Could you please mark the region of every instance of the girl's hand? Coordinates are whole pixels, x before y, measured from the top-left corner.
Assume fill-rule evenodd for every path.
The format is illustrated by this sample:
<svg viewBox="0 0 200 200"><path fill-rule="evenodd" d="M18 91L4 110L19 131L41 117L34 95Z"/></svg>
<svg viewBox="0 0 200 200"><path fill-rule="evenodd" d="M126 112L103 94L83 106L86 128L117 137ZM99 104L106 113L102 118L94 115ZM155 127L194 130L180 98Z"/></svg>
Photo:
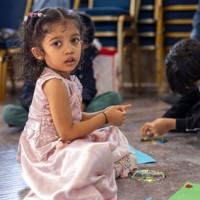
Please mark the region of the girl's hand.
<svg viewBox="0 0 200 200"><path fill-rule="evenodd" d="M129 105L125 105L111 106L107 108L104 112L107 116L108 122L109 125L118 126L122 125L124 122L126 118L126 109L130 108L131 107L130 103Z"/></svg>
<svg viewBox="0 0 200 200"><path fill-rule="evenodd" d="M128 105L121 105L119 109L120 110L123 112L132 107L132 105L130 104L126 104Z"/></svg>
<svg viewBox="0 0 200 200"><path fill-rule="evenodd" d="M176 120L171 118L159 118L155 120L154 121L145 123L143 127L140 130L140 134L144 137L149 137L160 136L171 130L176 128Z"/></svg>

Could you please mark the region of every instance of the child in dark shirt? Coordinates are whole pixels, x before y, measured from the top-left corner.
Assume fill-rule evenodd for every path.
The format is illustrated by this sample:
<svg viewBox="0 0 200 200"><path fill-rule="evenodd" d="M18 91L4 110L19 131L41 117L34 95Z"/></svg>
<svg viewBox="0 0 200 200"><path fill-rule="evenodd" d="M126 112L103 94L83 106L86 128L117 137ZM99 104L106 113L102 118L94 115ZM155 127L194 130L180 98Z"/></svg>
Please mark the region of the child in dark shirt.
<svg viewBox="0 0 200 200"><path fill-rule="evenodd" d="M155 119L154 121L145 123L140 130L140 134L145 137L158 136L162 135L170 131L183 132L192 131L192 132L200 130L200 88L199 84L200 78L200 41L195 40L191 39L183 39L173 46L170 51L166 58L166 73L170 88L174 92L181 94L182 96L179 101L178 101L164 114L162 118Z"/></svg>

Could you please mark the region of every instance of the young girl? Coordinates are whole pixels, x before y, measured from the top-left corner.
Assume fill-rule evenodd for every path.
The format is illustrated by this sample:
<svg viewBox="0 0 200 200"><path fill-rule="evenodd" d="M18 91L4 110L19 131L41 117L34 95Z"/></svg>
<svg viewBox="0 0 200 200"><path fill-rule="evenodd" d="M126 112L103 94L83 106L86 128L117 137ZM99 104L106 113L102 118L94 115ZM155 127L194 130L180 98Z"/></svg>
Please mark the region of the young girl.
<svg viewBox="0 0 200 200"><path fill-rule="evenodd" d="M21 28L22 52L24 67L23 73L26 79L33 81L37 80L32 103L30 107L28 120L20 138L17 158L21 164L22 174L26 182L31 189L25 199L58 200L88 200L117 199L117 188L115 180L116 177L126 177L129 171L136 167L136 157L130 152L128 143L125 137L116 126L120 126L124 121L126 117L126 111L131 105L112 106L99 112L88 114L81 112L82 92L82 86L76 77L70 74L79 65L82 48L82 40L84 32L84 28L78 15L73 11L60 8L48 8L34 13L30 13L24 21ZM114 125L100 129L105 124Z"/></svg>

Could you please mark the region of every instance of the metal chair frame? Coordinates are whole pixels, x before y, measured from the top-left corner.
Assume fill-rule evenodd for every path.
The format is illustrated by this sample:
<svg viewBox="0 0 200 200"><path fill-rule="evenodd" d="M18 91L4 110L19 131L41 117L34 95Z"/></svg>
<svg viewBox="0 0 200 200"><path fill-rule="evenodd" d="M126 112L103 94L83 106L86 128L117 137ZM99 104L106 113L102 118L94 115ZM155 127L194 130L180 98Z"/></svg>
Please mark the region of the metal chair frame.
<svg viewBox="0 0 200 200"><path fill-rule="evenodd" d="M140 0L130 0L129 13L129 15L111 16L112 15L100 16L91 16L91 19L95 22L93 23L104 22L115 22L117 25L117 31L96 31L95 35L97 38L106 37L116 37L117 39L117 50L119 58L118 63L118 72L119 90L122 92L124 86L125 80L124 78L125 74L125 54L126 56L128 50L131 49L133 53L133 46L134 46L134 50L137 55L137 57L138 61L140 56L139 53L139 45L137 27L138 16L140 4ZM135 82L136 78L139 86L140 84L139 64L135 64L135 74L133 75L131 79L132 79L132 84L135 84ZM125 44L125 40L126 36L129 36L133 38L132 47L128 48ZM93 8L94 6L94 0L89 0L88 3L88 8ZM125 22L128 22L127 21L131 23L129 30L125 29ZM75 0L76 7L80 5L80 0ZM130 70L133 71L133 66L130 66ZM133 77L133 76L135 77L135 81ZM110 47L111 49L114 47Z"/></svg>
<svg viewBox="0 0 200 200"><path fill-rule="evenodd" d="M164 29L165 25L182 25L180 24L187 25L191 25L192 23L192 19L176 19L164 20L163 18L164 12L169 11L194 11L194 13L197 9L198 5L171 5L163 7L163 0L156 0L157 2L156 3L157 7L156 8L155 15L157 19L156 38L156 61L157 75L158 93L159 95L163 93L164 91L165 76L164 75L165 71L164 69L165 67L164 62L165 56L171 47L170 46L166 47L164 44L164 41L165 37L172 38L181 38L179 39L191 37L190 36L190 32L172 32L164 33Z"/></svg>
<svg viewBox="0 0 200 200"><path fill-rule="evenodd" d="M6 88L7 74L9 62L8 63L7 55L18 53L19 53L19 48L10 48L8 49L0 49L0 100L4 100L6 96ZM32 4L32 0L27 0L27 3L25 8L24 15L27 15L30 11ZM12 84L14 84L13 80L12 79Z"/></svg>

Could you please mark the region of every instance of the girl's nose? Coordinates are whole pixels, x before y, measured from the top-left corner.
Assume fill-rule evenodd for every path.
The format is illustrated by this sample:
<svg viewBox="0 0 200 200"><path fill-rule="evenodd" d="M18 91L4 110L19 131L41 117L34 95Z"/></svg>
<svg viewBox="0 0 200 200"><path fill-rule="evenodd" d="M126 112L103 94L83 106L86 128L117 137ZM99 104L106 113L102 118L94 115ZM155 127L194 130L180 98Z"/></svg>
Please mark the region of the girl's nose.
<svg viewBox="0 0 200 200"><path fill-rule="evenodd" d="M74 53L72 52L74 51L67 49L69 50L65 50L64 53L65 55L70 54Z"/></svg>
<svg viewBox="0 0 200 200"><path fill-rule="evenodd" d="M65 55L70 54L74 53L73 52L73 48L69 46L68 46L64 52Z"/></svg>

